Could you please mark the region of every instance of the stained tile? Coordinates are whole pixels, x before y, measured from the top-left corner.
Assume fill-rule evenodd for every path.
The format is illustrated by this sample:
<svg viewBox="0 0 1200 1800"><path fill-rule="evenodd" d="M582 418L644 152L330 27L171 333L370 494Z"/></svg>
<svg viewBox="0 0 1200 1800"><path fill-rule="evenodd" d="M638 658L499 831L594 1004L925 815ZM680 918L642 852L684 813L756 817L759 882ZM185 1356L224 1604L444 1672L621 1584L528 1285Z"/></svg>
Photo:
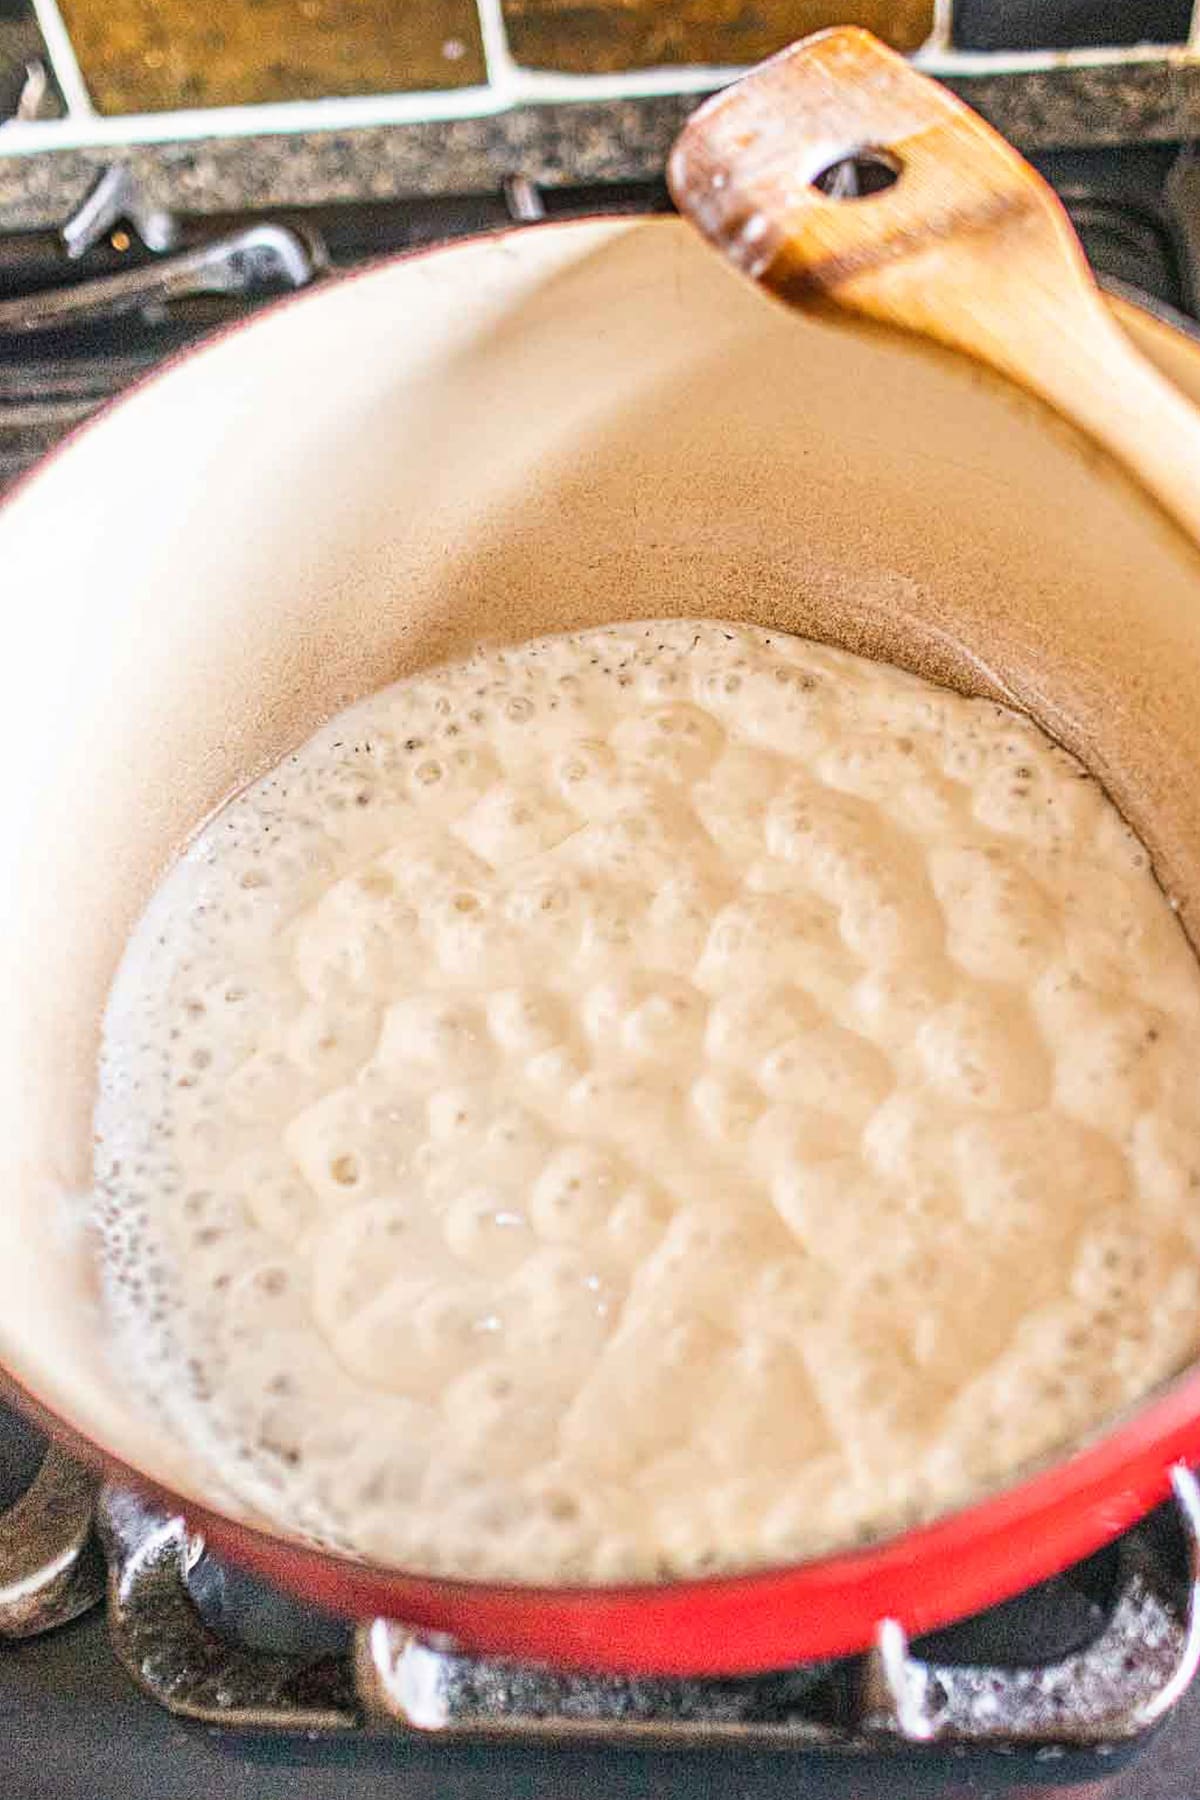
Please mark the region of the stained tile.
<svg viewBox="0 0 1200 1800"><path fill-rule="evenodd" d="M485 77L475 0L202 0L58 0L86 82L98 111L110 114L470 85Z"/></svg>
<svg viewBox="0 0 1200 1800"><path fill-rule="evenodd" d="M510 45L517 60L528 67L587 73L609 72L666 64L750 64L818 28L841 23L861 23L900 49L916 49L931 32L934 0L810 0L503 0Z"/></svg>
<svg viewBox="0 0 1200 1800"><path fill-rule="evenodd" d="M1007 48L1054 48L1133 44L1140 42L1177 43L1186 40L1192 7L1191 0L956 0L954 38L961 47L985 50Z"/></svg>

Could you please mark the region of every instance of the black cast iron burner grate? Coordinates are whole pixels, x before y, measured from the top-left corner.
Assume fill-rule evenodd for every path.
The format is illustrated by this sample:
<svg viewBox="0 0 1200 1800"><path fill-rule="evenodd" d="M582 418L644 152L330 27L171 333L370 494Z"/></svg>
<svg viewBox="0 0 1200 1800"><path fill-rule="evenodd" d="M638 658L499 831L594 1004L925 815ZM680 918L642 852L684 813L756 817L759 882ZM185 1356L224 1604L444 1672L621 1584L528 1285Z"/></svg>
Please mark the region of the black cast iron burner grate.
<svg viewBox="0 0 1200 1800"><path fill-rule="evenodd" d="M1174 1506L1126 1534L1104 1557L1104 1594L1071 1621L1065 1578L912 1648L898 1622L883 1620L870 1654L747 1678L708 1680L562 1675L506 1661L466 1656L382 1619L332 1632L333 1648L283 1650L244 1640L227 1604L214 1624L204 1603L204 1547L180 1519L114 1487L102 1491L63 1454L51 1448L26 1493L0 1517L0 1636L19 1639L55 1628L107 1597L109 1634L116 1657L145 1692L175 1715L229 1728L295 1733L392 1728L460 1738L591 1740L693 1746L721 1741L772 1748L877 1753L929 1745L1031 1752L1050 1760L1071 1750L1114 1751L1150 1730L1180 1697L1200 1662L1200 1482L1183 1467L1174 1472ZM1033 1601L1064 1630L1087 1631L1082 1641L1039 1661L1029 1661Z"/></svg>

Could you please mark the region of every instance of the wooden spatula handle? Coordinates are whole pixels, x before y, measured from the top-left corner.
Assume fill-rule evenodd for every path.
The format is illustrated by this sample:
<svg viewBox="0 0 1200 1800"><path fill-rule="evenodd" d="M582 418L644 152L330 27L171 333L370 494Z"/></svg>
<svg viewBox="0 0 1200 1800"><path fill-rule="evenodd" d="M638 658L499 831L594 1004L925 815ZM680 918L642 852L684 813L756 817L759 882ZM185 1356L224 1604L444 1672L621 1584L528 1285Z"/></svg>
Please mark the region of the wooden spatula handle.
<svg viewBox="0 0 1200 1800"><path fill-rule="evenodd" d="M669 162L669 181L679 209L742 270L791 305L842 311L920 334L992 366L1050 404L1115 455L1200 542L1200 414L1132 348L1103 302L1067 216L1050 188L1012 148L966 106L859 28L820 33L772 59L698 110L680 135ZM837 198L815 185L827 170L866 155L896 175L893 184L864 198Z"/></svg>

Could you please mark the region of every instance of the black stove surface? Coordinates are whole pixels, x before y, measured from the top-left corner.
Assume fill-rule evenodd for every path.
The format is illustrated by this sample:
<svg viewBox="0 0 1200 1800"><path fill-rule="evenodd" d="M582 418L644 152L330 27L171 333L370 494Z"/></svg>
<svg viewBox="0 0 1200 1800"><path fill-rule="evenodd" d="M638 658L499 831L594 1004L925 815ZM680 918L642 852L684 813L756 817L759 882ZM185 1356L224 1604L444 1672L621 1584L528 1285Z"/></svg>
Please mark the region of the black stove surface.
<svg viewBox="0 0 1200 1800"><path fill-rule="evenodd" d="M1164 1725L1135 1751L1002 1754L923 1749L869 1757L720 1745L682 1751L611 1743L473 1742L365 1729L334 1733L232 1731L182 1722L139 1691L112 1653L104 1608L41 1636L0 1646L0 1800L278 1800L289 1792L313 1800L404 1795L410 1800L493 1800L542 1795L580 1800L720 1794L736 1800L812 1795L813 1800L1035 1799L1068 1789L1088 1800L1193 1800L1200 1791L1200 1687L1184 1697ZM78 325L29 338L0 335L0 488L95 406L168 354L259 301L206 296L102 324ZM1046 157L1041 164L1060 191L1098 272L1183 315L1200 311L1200 181L1188 156L1166 147ZM535 193L517 182L505 195L387 202L272 215L272 219L318 235L335 269L425 242L508 226L513 219L669 209L665 188L654 186ZM913 1648L939 1663L999 1662L1019 1668L1069 1655L1094 1640L1112 1615L1119 1583L1119 1553L1109 1549L1047 1585ZM210 1627L244 1645L317 1655L344 1655L350 1629L282 1599L205 1557L192 1572L189 1591ZM118 228L69 272L47 235L0 239L0 301L69 278L88 278L153 261ZM36 1433L0 1408L0 1513L26 1489L43 1447ZM245 219L180 220L176 250L246 226ZM1166 1516L1150 1530L1169 1537L1174 1527Z"/></svg>

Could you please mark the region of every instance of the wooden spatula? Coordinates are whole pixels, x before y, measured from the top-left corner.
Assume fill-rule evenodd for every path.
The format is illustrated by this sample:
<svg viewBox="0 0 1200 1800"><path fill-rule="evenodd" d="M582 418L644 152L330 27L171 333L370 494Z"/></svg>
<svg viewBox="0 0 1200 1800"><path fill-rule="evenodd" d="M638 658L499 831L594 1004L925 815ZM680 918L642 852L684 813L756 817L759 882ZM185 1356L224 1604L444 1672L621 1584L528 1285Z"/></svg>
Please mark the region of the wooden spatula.
<svg viewBox="0 0 1200 1800"><path fill-rule="evenodd" d="M1133 349L1099 294L1069 220L1051 189L1007 143L962 103L859 28L819 33L776 56L696 111L677 141L669 161L669 185L679 209L739 268L791 305L835 309L922 335L989 365L1038 396L1111 452L1200 543L1200 414Z"/></svg>

